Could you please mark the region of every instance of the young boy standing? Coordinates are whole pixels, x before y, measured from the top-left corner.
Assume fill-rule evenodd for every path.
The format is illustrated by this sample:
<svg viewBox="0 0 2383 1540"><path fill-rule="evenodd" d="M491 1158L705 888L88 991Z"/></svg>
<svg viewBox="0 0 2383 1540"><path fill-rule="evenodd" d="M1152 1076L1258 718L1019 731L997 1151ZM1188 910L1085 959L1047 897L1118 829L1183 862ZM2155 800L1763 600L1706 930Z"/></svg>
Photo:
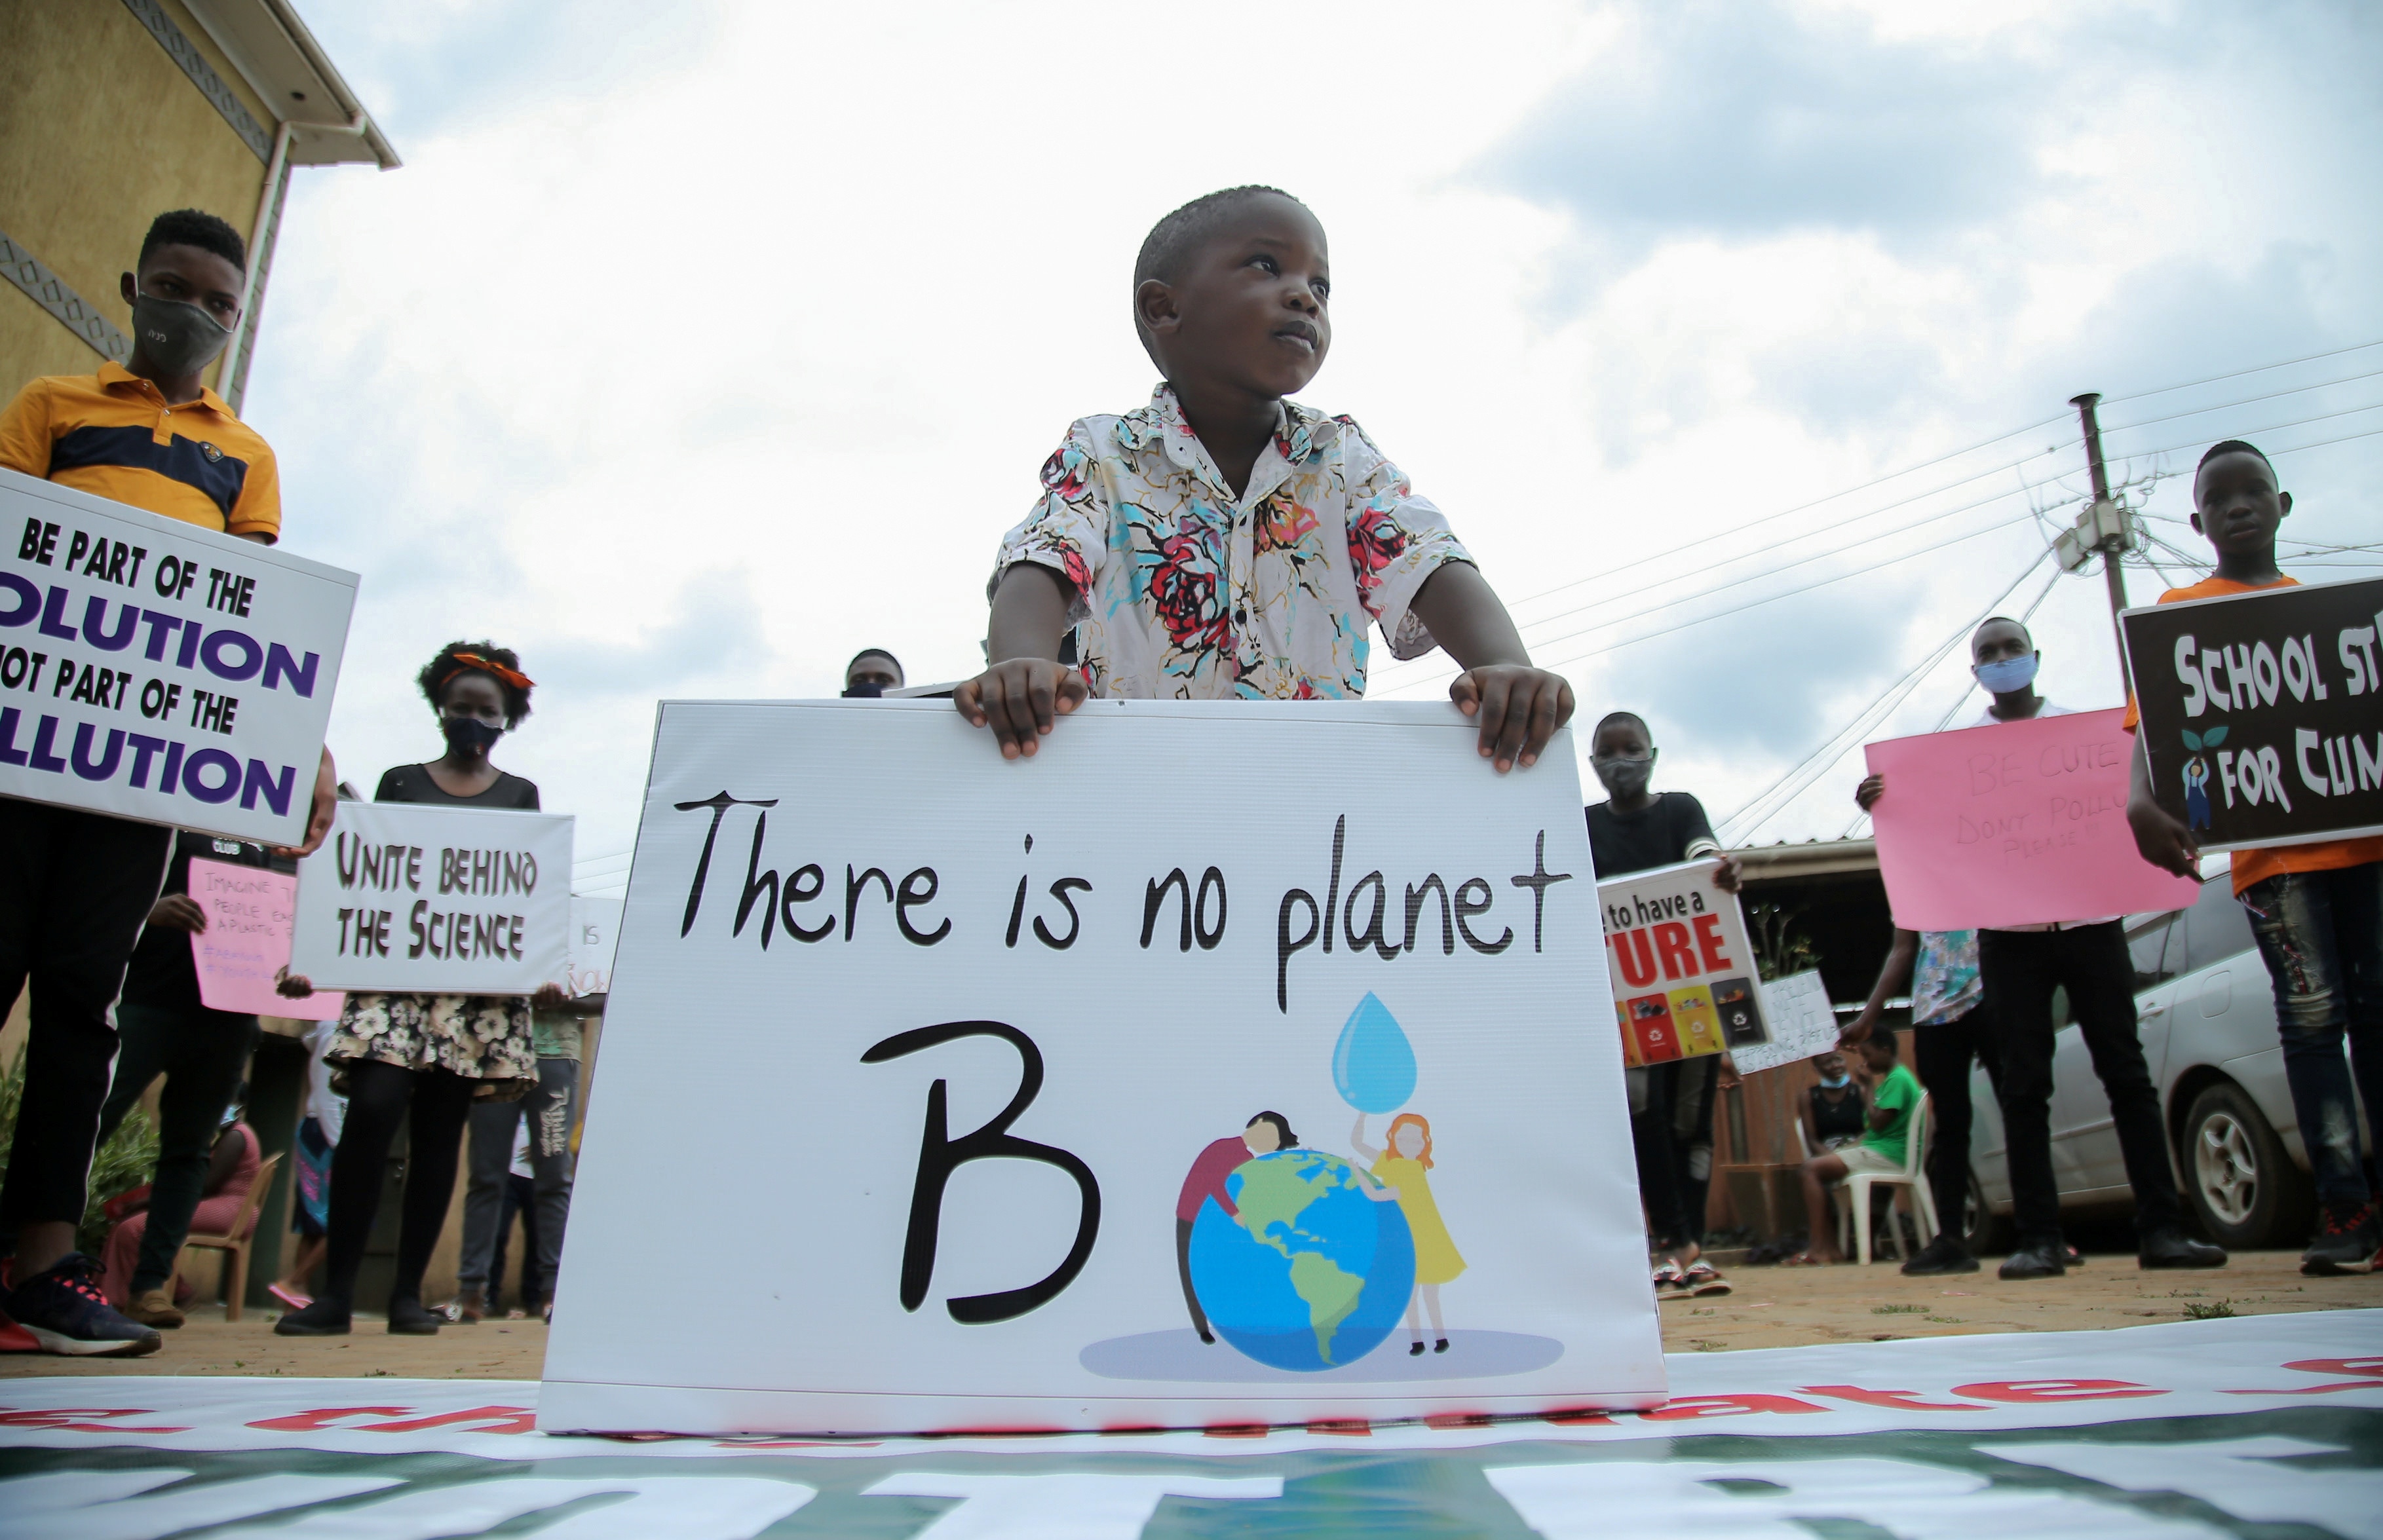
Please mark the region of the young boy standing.
<svg viewBox="0 0 2383 1540"><path fill-rule="evenodd" d="M114 1012L132 951L166 877L175 832L167 827L0 796L0 999L13 1000L31 975L31 1014L24 1099L0 1201L0 1233L14 1233L14 1266L5 1311L44 1351L80 1355L140 1355L159 1346L158 1333L118 1313L100 1297L100 1263L73 1250L118 1040ZM132 311L133 350L126 364L104 363L94 376L37 378L0 412L0 466L203 526L272 544L281 525L278 474L271 448L201 383L201 374L229 340L240 319L245 254L239 233L215 216L184 209L158 216L145 237L134 272L121 276L121 296ZM329 826L334 777L325 753L304 852Z"/></svg>
<svg viewBox="0 0 2383 1540"><path fill-rule="evenodd" d="M1700 1255L1711 1165L1712 1119L1725 1053L1626 1069L1634 1152L1649 1224L1655 1286L1673 1293L1729 1293L1729 1287ZM1592 737L1592 770L1608 793L1608 801L1585 809L1595 871L1600 881L1710 856L1723 856L1712 878L1716 888L1734 894L1740 885L1741 867L1736 857L1723 856L1699 801L1686 792L1652 793L1648 784L1658 752L1643 718L1619 710L1601 719Z"/></svg>
<svg viewBox="0 0 2383 1540"><path fill-rule="evenodd" d="M2315 1234L2303 1258L2303 1273L2320 1275L2372 1273L2383 1250L2383 1226L2361 1161L2356 1087L2371 1119L2383 1118L2383 836L2234 852L2231 858L2232 887L2247 912L2273 987L2287 1079L2322 1204ZM2216 553L2216 573L2200 583L2163 593L2160 603L2229 596L2298 582L2280 572L2274 553L2278 529L2293 504L2264 453L2246 442L2227 439L2207 450L2195 472L2193 525ZM2142 857L2179 875L2194 875L2198 852L2193 833L2152 800L2147 758L2137 749L2129 816Z"/></svg>
<svg viewBox="0 0 2383 1540"><path fill-rule="evenodd" d="M1560 676L1534 667L1511 619L1440 514L1353 424L1287 400L1315 377L1331 346L1326 232L1303 203L1272 188L1241 187L1204 196L1163 218L1145 240L1135 267L1134 322L1143 346L1166 377L1145 408L1079 420L1043 469L1043 499L1004 540L990 585L989 667L957 689L953 704L974 725L991 728L1006 759L1035 754L1038 738L1089 696L1130 698L1357 699L1365 688L1370 628L1378 624L1399 659L1443 646L1463 669L1450 695L1479 724L1478 751L1502 771L1533 762L1573 711L1573 692ZM1080 666L1060 663L1062 639L1073 629Z"/></svg>

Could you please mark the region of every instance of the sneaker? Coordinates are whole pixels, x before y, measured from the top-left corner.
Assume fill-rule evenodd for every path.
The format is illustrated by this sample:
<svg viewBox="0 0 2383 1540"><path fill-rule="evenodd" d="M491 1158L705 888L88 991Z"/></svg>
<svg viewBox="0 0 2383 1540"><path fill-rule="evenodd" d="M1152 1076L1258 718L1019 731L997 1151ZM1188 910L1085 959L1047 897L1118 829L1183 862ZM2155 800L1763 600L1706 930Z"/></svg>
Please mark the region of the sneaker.
<svg viewBox="0 0 2383 1540"><path fill-rule="evenodd" d="M387 1328L391 1335L437 1335L444 1318L441 1314L424 1306L417 1297L397 1296L390 1300L388 1311Z"/></svg>
<svg viewBox="0 0 2383 1540"><path fill-rule="evenodd" d="M2375 1271L2379 1246L2383 1246L2375 1206L2328 1201L2324 1205L2316 1232L2302 1259L2301 1272L2305 1275L2366 1275Z"/></svg>
<svg viewBox="0 0 2383 1540"><path fill-rule="evenodd" d="M344 1301L327 1297L317 1297L302 1309L286 1313L275 1323L276 1335L293 1337L315 1337L350 1334L352 1327L351 1310Z"/></svg>
<svg viewBox="0 0 2383 1540"><path fill-rule="evenodd" d="M142 1324L162 1329L176 1329L186 1324L184 1312L176 1307L166 1288L154 1287L137 1292L123 1312L127 1317Z"/></svg>
<svg viewBox="0 0 2383 1540"><path fill-rule="evenodd" d="M2168 1231L2143 1238L2139 1248L2139 1266L2143 1270L2213 1268L2226 1266L2229 1254L2216 1245L2193 1239L2177 1231Z"/></svg>
<svg viewBox="0 0 2383 1540"><path fill-rule="evenodd" d="M2056 1245L2040 1245L2016 1251L2000 1266L1999 1276L2006 1280L2023 1280L2063 1275L2067 1269L2062 1248Z"/></svg>
<svg viewBox="0 0 2383 1540"><path fill-rule="evenodd" d="M43 1351L67 1356L138 1356L155 1351L163 1342L158 1331L127 1318L108 1304L101 1288L102 1266L93 1257L72 1251L51 1267L14 1288L6 1297L7 1314L33 1337Z"/></svg>
<svg viewBox="0 0 2383 1540"><path fill-rule="evenodd" d="M1922 1276L1974 1273L1980 1271L1980 1263L1967 1250L1958 1239L1948 1234L1940 1234L1918 1253L1904 1263L1899 1271L1904 1275Z"/></svg>

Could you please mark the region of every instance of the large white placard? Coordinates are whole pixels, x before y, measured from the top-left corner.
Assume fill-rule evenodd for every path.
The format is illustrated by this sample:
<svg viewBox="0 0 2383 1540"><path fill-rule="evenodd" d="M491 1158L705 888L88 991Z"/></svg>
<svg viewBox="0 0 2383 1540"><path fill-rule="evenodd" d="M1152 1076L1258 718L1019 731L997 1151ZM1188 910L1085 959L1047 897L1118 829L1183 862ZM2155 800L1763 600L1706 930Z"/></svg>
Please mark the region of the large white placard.
<svg viewBox="0 0 2383 1540"><path fill-rule="evenodd" d="M621 898L574 895L570 901L571 937L564 976L559 980L574 997L601 994L609 990L624 903Z"/></svg>
<svg viewBox="0 0 2383 1540"><path fill-rule="evenodd" d="M542 1427L709 1433L1211 1425L1650 1404L1664 1386L1589 853L1568 735L1535 769L1500 778L1474 750L1475 730L1446 705L1092 702L1014 764L942 702L670 703L662 707L607 1019L604 1096L590 1115L540 1409ZM703 1257L700 1309L654 1309L656 1268ZM1370 1176L1385 1145L1428 1157L1382 1164L1383 1191Z"/></svg>
<svg viewBox="0 0 2383 1540"><path fill-rule="evenodd" d="M322 989L477 994L527 994L563 976L572 933L570 893L574 819L565 814L486 810L426 804L341 802L333 832L315 854L300 862L291 970Z"/></svg>
<svg viewBox="0 0 2383 1540"><path fill-rule="evenodd" d="M269 844L296 845L303 839L358 582L356 575L266 547L0 469L0 794Z"/></svg>

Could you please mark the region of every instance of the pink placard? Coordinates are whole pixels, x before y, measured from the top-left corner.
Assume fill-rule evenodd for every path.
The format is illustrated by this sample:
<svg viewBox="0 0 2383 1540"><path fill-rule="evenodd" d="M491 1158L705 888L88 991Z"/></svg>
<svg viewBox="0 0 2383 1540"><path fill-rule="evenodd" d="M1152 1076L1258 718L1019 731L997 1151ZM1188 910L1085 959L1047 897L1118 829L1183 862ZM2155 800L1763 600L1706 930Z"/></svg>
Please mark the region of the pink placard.
<svg viewBox="0 0 2383 1540"><path fill-rule="evenodd" d="M191 937L202 1003L211 1009L311 1020L332 1019L340 1015L345 996L339 992L318 992L303 999L290 999L277 992L276 977L290 959L296 879L280 872L193 857L189 865L189 894L207 916L208 929Z"/></svg>
<svg viewBox="0 0 2383 1540"><path fill-rule="evenodd" d="M1865 746L1869 769L1885 777L1886 791L1871 810L1882 870L1896 925L1911 930L1940 930L2084 920L2190 906L2200 890L2196 881L2170 876L2141 859L2125 815L2133 741L2122 727L2123 710L2114 708L1885 741Z"/></svg>

